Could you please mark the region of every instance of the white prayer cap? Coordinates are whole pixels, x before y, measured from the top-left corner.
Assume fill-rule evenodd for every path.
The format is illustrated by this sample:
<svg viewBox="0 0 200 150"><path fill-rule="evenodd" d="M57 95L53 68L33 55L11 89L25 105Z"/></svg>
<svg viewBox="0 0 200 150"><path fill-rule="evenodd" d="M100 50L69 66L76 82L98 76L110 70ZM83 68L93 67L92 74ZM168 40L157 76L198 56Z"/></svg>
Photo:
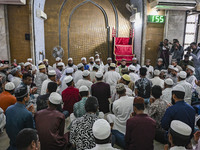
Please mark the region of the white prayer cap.
<svg viewBox="0 0 200 150"><path fill-rule="evenodd" d="M177 72L179 72L178 68L176 67L174 67L173 70Z"/></svg>
<svg viewBox="0 0 200 150"><path fill-rule="evenodd" d="M99 140L104 140L108 138L110 136L111 132L111 128L109 123L104 119L99 119L94 122L92 130L93 132L94 137Z"/></svg>
<svg viewBox="0 0 200 150"><path fill-rule="evenodd" d="M61 59L62 58L58 57L57 56L56 61L60 61Z"/></svg>
<svg viewBox="0 0 200 150"><path fill-rule="evenodd" d="M193 71L194 72L195 72L195 68L193 66L189 65L188 64L187 68Z"/></svg>
<svg viewBox="0 0 200 150"><path fill-rule="evenodd" d="M32 58L28 58L27 61L32 61Z"/></svg>
<svg viewBox="0 0 200 150"><path fill-rule="evenodd" d="M86 77L90 75L90 72L88 70L84 70L82 74L85 78Z"/></svg>
<svg viewBox="0 0 200 150"><path fill-rule="evenodd" d="M108 56L107 61L112 60L112 59L113 58L109 57Z"/></svg>
<svg viewBox="0 0 200 150"><path fill-rule="evenodd" d="M185 136L190 136L192 132L192 130L190 126L185 123L178 120L173 120L171 123L170 128L177 133L182 135Z"/></svg>
<svg viewBox="0 0 200 150"><path fill-rule="evenodd" d="M185 90L183 86L179 84L175 86L172 88L172 91L177 91L186 93L185 92Z"/></svg>
<svg viewBox="0 0 200 150"><path fill-rule="evenodd" d="M96 73L95 77L100 78L104 77L103 76L103 73L100 71L96 72Z"/></svg>
<svg viewBox="0 0 200 150"><path fill-rule="evenodd" d="M56 75L56 74L55 70L49 70L48 73L48 75L52 76Z"/></svg>
<svg viewBox="0 0 200 150"><path fill-rule="evenodd" d="M70 83L73 79L73 77L69 75L70 76L66 76L64 79L65 84L66 83Z"/></svg>
<svg viewBox="0 0 200 150"><path fill-rule="evenodd" d="M73 73L74 71L75 70L71 67L67 67L69 68L66 68L66 73L69 74Z"/></svg>
<svg viewBox="0 0 200 150"><path fill-rule="evenodd" d="M111 63L110 66L111 67L115 68L117 66L113 63Z"/></svg>
<svg viewBox="0 0 200 150"><path fill-rule="evenodd" d="M49 100L51 103L57 105L62 103L62 99L61 95L55 92L52 92L50 95Z"/></svg>
<svg viewBox="0 0 200 150"><path fill-rule="evenodd" d="M82 56L81 61L85 60L86 62L86 58L84 56L83 58Z"/></svg>
<svg viewBox="0 0 200 150"><path fill-rule="evenodd" d="M158 61L162 61L163 63L163 59L161 58L159 58Z"/></svg>
<svg viewBox="0 0 200 150"><path fill-rule="evenodd" d="M94 57L90 57L89 59L92 60L90 59L94 60Z"/></svg>
<svg viewBox="0 0 200 150"><path fill-rule="evenodd" d="M72 58L68 58L68 61L73 61L73 59Z"/></svg>
<svg viewBox="0 0 200 150"><path fill-rule="evenodd" d="M80 63L76 66L79 68L81 68L85 66L81 63Z"/></svg>
<svg viewBox="0 0 200 150"><path fill-rule="evenodd" d="M185 79L187 77L187 73L184 71L180 71L179 76L180 78Z"/></svg>
<svg viewBox="0 0 200 150"><path fill-rule="evenodd" d="M64 63L61 62L57 63L57 66L63 66L63 64Z"/></svg>
<svg viewBox="0 0 200 150"><path fill-rule="evenodd" d="M95 57L99 57L99 54L96 54Z"/></svg>
<svg viewBox="0 0 200 150"><path fill-rule="evenodd" d="M155 76L159 76L160 75L160 71L156 69L155 71L154 69L154 74Z"/></svg>
<svg viewBox="0 0 200 150"><path fill-rule="evenodd" d="M135 71L136 69L136 67L132 65L130 65L129 70Z"/></svg>
<svg viewBox="0 0 200 150"><path fill-rule="evenodd" d="M39 60L38 63L39 64L43 63L43 61Z"/></svg>
<svg viewBox="0 0 200 150"><path fill-rule="evenodd" d="M14 83L10 82L8 82L7 84L6 82L5 89L5 90L10 91L15 89L15 87Z"/></svg>
<svg viewBox="0 0 200 150"><path fill-rule="evenodd" d="M95 62L100 62L100 59L96 59Z"/></svg>
<svg viewBox="0 0 200 150"><path fill-rule="evenodd" d="M31 65L31 63L30 62L26 62L24 65L25 67Z"/></svg>
<svg viewBox="0 0 200 150"><path fill-rule="evenodd" d="M165 84L173 86L171 85L174 85L174 83L172 79L171 78L167 78L164 82L165 82Z"/></svg>
<svg viewBox="0 0 200 150"><path fill-rule="evenodd" d="M135 57L131 60L137 60L137 58Z"/></svg>
<svg viewBox="0 0 200 150"><path fill-rule="evenodd" d="M79 92L84 92L89 91L88 87L84 85L79 88Z"/></svg>
<svg viewBox="0 0 200 150"><path fill-rule="evenodd" d="M173 69L175 67L173 65L169 65L168 68L169 69Z"/></svg>

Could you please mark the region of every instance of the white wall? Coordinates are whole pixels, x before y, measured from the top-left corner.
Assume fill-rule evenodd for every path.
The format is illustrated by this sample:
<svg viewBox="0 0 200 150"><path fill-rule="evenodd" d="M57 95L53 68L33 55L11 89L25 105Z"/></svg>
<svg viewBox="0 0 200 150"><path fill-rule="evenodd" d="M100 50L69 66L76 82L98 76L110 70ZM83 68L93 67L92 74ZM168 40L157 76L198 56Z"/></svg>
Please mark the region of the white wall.
<svg viewBox="0 0 200 150"><path fill-rule="evenodd" d="M166 11L166 16L167 21L165 25L165 31L164 38L170 39L169 40L171 43L173 39L178 39L181 45L183 45L184 41L184 34L185 26L186 12L184 11L179 11L169 10L171 11Z"/></svg>
<svg viewBox="0 0 200 150"><path fill-rule="evenodd" d="M6 14L5 10L6 11L5 7L7 6L3 5L0 5L0 60L9 60L9 51L7 39L7 32L6 23L6 19L7 19L5 14Z"/></svg>
<svg viewBox="0 0 200 150"><path fill-rule="evenodd" d="M45 44L44 27L44 20L40 18L39 19L36 15L36 12L38 9L44 11L45 0L34 0L34 26L35 42L35 55L36 65L41 58L42 60L42 56L41 55L39 59L39 52L43 52L44 56L45 54Z"/></svg>

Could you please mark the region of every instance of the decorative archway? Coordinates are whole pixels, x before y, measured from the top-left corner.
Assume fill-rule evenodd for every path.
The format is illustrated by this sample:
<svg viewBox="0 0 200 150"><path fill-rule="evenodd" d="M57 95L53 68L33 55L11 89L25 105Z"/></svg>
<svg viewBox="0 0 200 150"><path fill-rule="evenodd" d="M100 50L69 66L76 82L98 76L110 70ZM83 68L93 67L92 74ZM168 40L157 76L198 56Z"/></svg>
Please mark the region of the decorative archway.
<svg viewBox="0 0 200 150"><path fill-rule="evenodd" d="M110 56L110 28L108 22L108 17L106 11L98 4L91 0L85 0L85 1L76 6L71 12L69 19L68 30L67 28L68 44L68 59L70 56L70 37L69 33L71 22L71 20L72 16L77 9L83 5L89 2L96 6L97 7L101 10L104 16L105 20L105 25L107 30L107 34L108 56ZM64 0L64 1L61 7L59 14L59 46L61 46L61 15L64 7L67 2L67 0ZM118 15L117 10L115 6L112 1L113 0L109 0L110 3L114 11L116 24L116 36L118 36Z"/></svg>

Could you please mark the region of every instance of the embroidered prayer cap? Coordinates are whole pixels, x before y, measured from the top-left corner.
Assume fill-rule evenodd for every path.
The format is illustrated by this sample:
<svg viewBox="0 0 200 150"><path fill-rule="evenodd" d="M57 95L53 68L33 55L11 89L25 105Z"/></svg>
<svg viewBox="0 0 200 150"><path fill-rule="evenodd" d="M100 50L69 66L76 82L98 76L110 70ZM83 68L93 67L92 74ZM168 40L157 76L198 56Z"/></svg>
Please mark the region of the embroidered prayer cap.
<svg viewBox="0 0 200 150"><path fill-rule="evenodd" d="M73 79L73 77L69 75L70 76L66 76L64 79L65 84L66 83L70 83Z"/></svg>
<svg viewBox="0 0 200 150"><path fill-rule="evenodd" d="M129 81L130 81L130 76L126 74L125 73L122 77L124 80Z"/></svg>
<svg viewBox="0 0 200 150"><path fill-rule="evenodd" d="M154 74L155 76L159 76L160 75L160 71L156 69L155 71L154 69Z"/></svg>
<svg viewBox="0 0 200 150"><path fill-rule="evenodd" d="M124 84L120 83L116 85L116 91L120 92L121 91L125 90L125 88Z"/></svg>
<svg viewBox="0 0 200 150"><path fill-rule="evenodd" d="M97 71L99 72L96 72L95 77L100 78L104 77L103 76L103 73L101 71Z"/></svg>
<svg viewBox="0 0 200 150"><path fill-rule="evenodd" d="M56 74L55 70L49 70L48 73L48 75L53 76L57 75Z"/></svg>
<svg viewBox="0 0 200 150"><path fill-rule="evenodd" d="M179 76L180 78L185 79L187 77L187 73L184 71L180 71Z"/></svg>
<svg viewBox="0 0 200 150"><path fill-rule="evenodd" d="M174 85L174 83L172 79L171 78L167 78L164 82L168 85L172 85L170 86Z"/></svg>
<svg viewBox="0 0 200 150"><path fill-rule="evenodd" d="M39 71L41 69L45 69L46 67L46 66L42 64L43 65L39 65Z"/></svg>
<svg viewBox="0 0 200 150"><path fill-rule="evenodd" d="M179 85L174 86L172 89L172 91L177 91L186 93L185 92L185 90L183 86L178 84Z"/></svg>
<svg viewBox="0 0 200 150"><path fill-rule="evenodd" d="M85 78L86 77L90 75L90 72L88 70L84 70L82 74Z"/></svg>

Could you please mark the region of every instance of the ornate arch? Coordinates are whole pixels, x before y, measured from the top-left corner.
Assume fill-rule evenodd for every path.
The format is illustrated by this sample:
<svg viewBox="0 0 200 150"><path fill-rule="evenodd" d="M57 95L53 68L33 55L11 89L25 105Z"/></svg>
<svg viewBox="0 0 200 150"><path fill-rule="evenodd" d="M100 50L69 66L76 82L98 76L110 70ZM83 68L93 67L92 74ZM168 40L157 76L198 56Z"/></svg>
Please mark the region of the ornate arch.
<svg viewBox="0 0 200 150"><path fill-rule="evenodd" d="M81 3L74 8L73 9L70 14L67 34L68 38L68 59L70 56L70 39L69 30L70 32L71 19L75 11L80 7L85 4L89 2L91 3L101 10L104 16L105 20L105 26L107 30L107 35L108 51L108 57L110 54L110 27L108 21L108 17L106 11L98 4L91 0L85 0L85 1ZM61 46L61 15L64 7L67 2L67 0L64 0L64 1L61 7L59 14L59 46ZM118 17L117 10L114 5L112 1L113 0L109 0L110 3L113 8L115 14L116 26L116 36L118 36Z"/></svg>

